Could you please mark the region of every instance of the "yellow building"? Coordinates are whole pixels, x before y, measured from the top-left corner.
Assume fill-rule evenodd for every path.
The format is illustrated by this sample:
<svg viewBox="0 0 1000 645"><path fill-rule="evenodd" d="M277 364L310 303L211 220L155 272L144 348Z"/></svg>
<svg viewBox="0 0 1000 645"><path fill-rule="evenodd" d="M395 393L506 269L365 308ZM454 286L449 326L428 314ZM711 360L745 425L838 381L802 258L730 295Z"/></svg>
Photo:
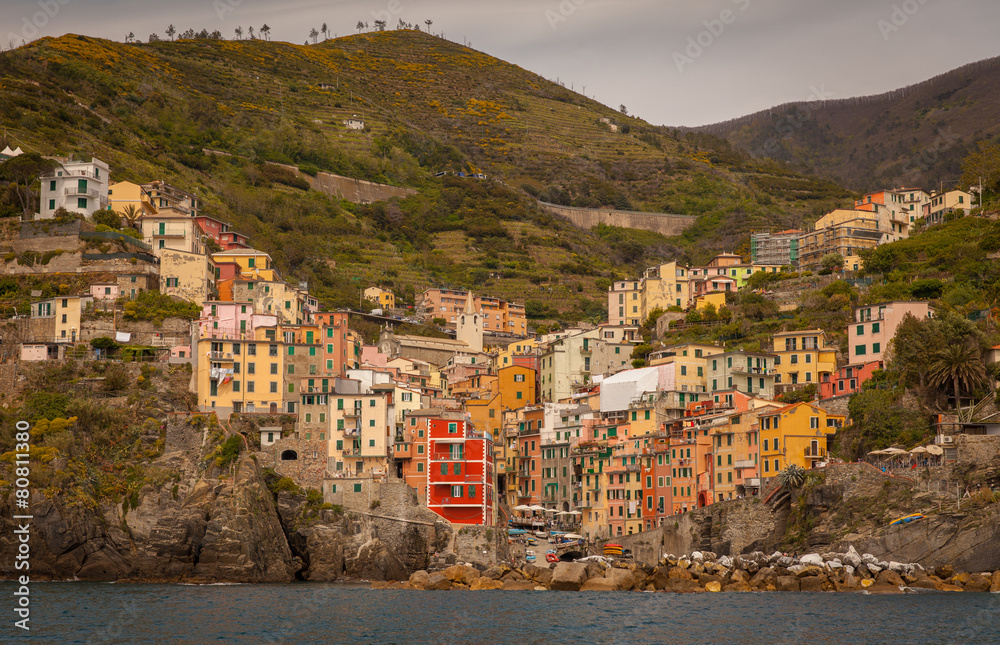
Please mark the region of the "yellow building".
<svg viewBox="0 0 1000 645"><path fill-rule="evenodd" d="M159 251L160 265L159 288L161 293L181 298L199 305L215 298L215 267L210 257L197 253L165 248Z"/></svg>
<svg viewBox="0 0 1000 645"><path fill-rule="evenodd" d="M779 333L773 336L773 353L777 355L775 366L777 372L775 384L786 389L791 385L803 385L822 382L826 376L836 372L836 352L826 346L826 334L821 328L801 331Z"/></svg>
<svg viewBox="0 0 1000 645"><path fill-rule="evenodd" d="M695 308L698 310L704 310L711 304L717 311L726 305L726 296L725 292L713 292L695 297Z"/></svg>
<svg viewBox="0 0 1000 645"><path fill-rule="evenodd" d="M81 315L84 309L92 305L94 298L89 295L84 296L65 296L37 302L31 304L31 319L49 319L53 320L51 328L48 323L42 324L33 324L32 328L38 331L34 334L36 342L55 343L75 342L80 339L81 325Z"/></svg>
<svg viewBox="0 0 1000 645"><path fill-rule="evenodd" d="M845 416L830 414L813 403L802 402L782 408L761 412L759 416L760 458L760 476L766 479L773 477L792 464L808 469L814 467L817 462L826 461L828 437L832 437L845 421Z"/></svg>
<svg viewBox="0 0 1000 645"><path fill-rule="evenodd" d="M223 265L229 265L235 275L217 275L221 279L228 279L237 275L247 278L254 278L272 281L279 281L280 277L274 267L273 261L267 253L253 249L234 249L213 254L212 259L221 270Z"/></svg>
<svg viewBox="0 0 1000 645"><path fill-rule="evenodd" d="M111 182L108 191L110 209L123 216L130 205L134 207L138 214L146 213L151 214L156 212L149 200L149 194L143 186L127 181Z"/></svg>
<svg viewBox="0 0 1000 645"><path fill-rule="evenodd" d="M388 394L383 391L364 394L331 394L329 401L331 419L328 457L334 461L332 470L343 475L384 474L388 463L390 443L395 434L395 420L389 417Z"/></svg>
<svg viewBox="0 0 1000 645"><path fill-rule="evenodd" d="M285 371L284 362L286 352L282 342L278 340L273 327L255 329L244 333L242 339L215 339L208 337L199 339L194 354L194 369L193 378L199 400L199 407L204 411L216 411L222 418L233 412L257 412L274 413L283 412L283 392L286 388L284 376Z"/></svg>
<svg viewBox="0 0 1000 645"><path fill-rule="evenodd" d="M690 297L690 276L687 268L673 261L646 269L640 285L641 291L641 315L639 319L639 325L643 322L650 312L657 308L667 309L673 306L687 308Z"/></svg>
<svg viewBox="0 0 1000 645"><path fill-rule="evenodd" d="M674 370L675 390L683 392L708 392L707 379L708 369L707 358L725 352L724 348L713 345L691 343L669 346L650 355L650 366L674 363Z"/></svg>
<svg viewBox="0 0 1000 645"><path fill-rule="evenodd" d="M379 308L387 309L391 309L395 308L395 298L392 291L384 290L378 287L368 287L363 294L365 299L375 302Z"/></svg>
<svg viewBox="0 0 1000 645"><path fill-rule="evenodd" d="M497 368L501 368L513 365L515 356L528 355L534 355L538 346L537 339L529 339L519 340L511 343L505 347L498 348L494 358L494 364Z"/></svg>

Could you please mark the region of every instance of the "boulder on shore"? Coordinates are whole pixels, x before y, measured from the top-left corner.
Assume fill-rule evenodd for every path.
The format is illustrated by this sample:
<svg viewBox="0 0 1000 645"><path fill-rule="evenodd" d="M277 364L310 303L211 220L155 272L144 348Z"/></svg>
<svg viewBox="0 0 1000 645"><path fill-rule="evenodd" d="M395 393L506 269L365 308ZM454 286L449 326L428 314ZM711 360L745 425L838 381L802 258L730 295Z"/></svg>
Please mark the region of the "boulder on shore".
<svg viewBox="0 0 1000 645"><path fill-rule="evenodd" d="M552 590L579 591L587 579L587 565L575 562L558 562L553 571L550 587Z"/></svg>

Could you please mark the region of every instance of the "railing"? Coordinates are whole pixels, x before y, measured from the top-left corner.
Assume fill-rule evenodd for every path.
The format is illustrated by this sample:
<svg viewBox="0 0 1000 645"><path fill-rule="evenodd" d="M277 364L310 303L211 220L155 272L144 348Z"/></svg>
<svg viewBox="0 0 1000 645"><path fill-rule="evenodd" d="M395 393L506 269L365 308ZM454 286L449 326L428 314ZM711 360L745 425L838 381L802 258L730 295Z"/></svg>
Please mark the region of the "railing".
<svg viewBox="0 0 1000 645"><path fill-rule="evenodd" d="M356 408L350 409L343 409L343 417L357 417L361 416L361 408Z"/></svg>
<svg viewBox="0 0 1000 645"><path fill-rule="evenodd" d="M182 228L166 228L155 230L150 237L172 237L187 238L187 231Z"/></svg>
<svg viewBox="0 0 1000 645"><path fill-rule="evenodd" d="M625 466L625 471L628 472L636 472L641 471L641 465L639 464L631 464Z"/></svg>
<svg viewBox="0 0 1000 645"><path fill-rule="evenodd" d="M231 353L215 351L211 351L209 355L210 360L233 361L233 354Z"/></svg>
<svg viewBox="0 0 1000 645"><path fill-rule="evenodd" d="M826 456L826 449L817 447L806 447L804 451L804 456L808 458L808 457L817 458L821 458Z"/></svg>
<svg viewBox="0 0 1000 645"><path fill-rule="evenodd" d="M734 467L738 469L745 468L751 468L755 466L754 460L735 460Z"/></svg>
<svg viewBox="0 0 1000 645"><path fill-rule="evenodd" d="M78 195L82 195L87 196L93 198L98 198L100 194L98 190L94 189L90 189L80 190L79 187L66 187L64 190L64 195L69 196Z"/></svg>
<svg viewBox="0 0 1000 645"><path fill-rule="evenodd" d="M743 366L734 366L729 370L733 373L750 374L767 376L768 375L774 375L777 371L768 367L768 369L762 368L750 368Z"/></svg>

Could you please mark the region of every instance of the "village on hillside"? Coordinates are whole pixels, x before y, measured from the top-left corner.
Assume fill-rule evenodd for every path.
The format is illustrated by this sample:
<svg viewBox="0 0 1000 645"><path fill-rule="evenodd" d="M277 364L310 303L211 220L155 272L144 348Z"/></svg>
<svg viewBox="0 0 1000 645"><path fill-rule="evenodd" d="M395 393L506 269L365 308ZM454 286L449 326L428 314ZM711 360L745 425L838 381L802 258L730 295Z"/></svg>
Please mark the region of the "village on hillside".
<svg viewBox="0 0 1000 645"><path fill-rule="evenodd" d="M607 293L607 322L534 332L522 304L460 289L429 288L413 310L397 307L393 290L370 284L364 292L365 312L323 310L307 284L286 281L269 255L228 224L201 213L197 194L154 178L143 184L113 180L114 169L102 161L53 158L54 169L42 175L37 214L20 222L3 270L10 277L72 275L79 291L37 294L27 310L6 307L0 364L81 359L148 361L188 366L198 413L248 420L258 429L258 462L345 509L373 510L381 485L405 482L424 506L454 525L498 526L561 532L594 541L660 528L674 516L720 502L763 494L782 472L825 466L836 431L850 422L847 400L881 369L897 328L908 315L921 320L935 315L927 301L893 301L855 307L848 329L847 356L828 341L829 328L774 332L769 350L696 342L666 344L638 357L636 347L659 340L693 311L718 311L758 273L811 272L851 276L862 268L861 252L908 237L922 226L969 214L974 196L962 191L937 192L908 188L879 191L822 217L811 229L753 233L749 257L720 251L705 267L670 261L649 268L635 279L614 281ZM956 461L968 435L1000 435L1000 423L963 424L942 415L935 442L911 454L893 447L893 466ZM133 315L153 293L187 305L191 314L152 322ZM396 334L395 325L405 317L438 327L448 338ZM351 328L351 317L362 315L382 326L376 344ZM6 148L0 162L21 153ZM794 396L811 385L814 396Z"/></svg>

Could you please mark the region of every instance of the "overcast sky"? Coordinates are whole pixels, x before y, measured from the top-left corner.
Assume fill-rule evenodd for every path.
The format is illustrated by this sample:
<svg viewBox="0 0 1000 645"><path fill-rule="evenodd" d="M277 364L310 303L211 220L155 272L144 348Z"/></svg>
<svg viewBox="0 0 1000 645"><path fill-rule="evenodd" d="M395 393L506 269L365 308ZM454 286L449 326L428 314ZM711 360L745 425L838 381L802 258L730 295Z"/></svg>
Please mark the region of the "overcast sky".
<svg viewBox="0 0 1000 645"><path fill-rule="evenodd" d="M624 104L631 113L655 124L694 126L736 117L788 101L848 97L876 93L918 82L970 62L1000 55L1000 0L295 0L0 0L0 33L4 46L43 35L78 33L121 40L130 31L143 40L173 24L181 31L189 28L218 30L231 39L236 27L270 25L271 39L304 43L311 28L326 22L334 34L354 33L357 20L420 23L433 19L432 31L514 63L614 107Z"/></svg>

